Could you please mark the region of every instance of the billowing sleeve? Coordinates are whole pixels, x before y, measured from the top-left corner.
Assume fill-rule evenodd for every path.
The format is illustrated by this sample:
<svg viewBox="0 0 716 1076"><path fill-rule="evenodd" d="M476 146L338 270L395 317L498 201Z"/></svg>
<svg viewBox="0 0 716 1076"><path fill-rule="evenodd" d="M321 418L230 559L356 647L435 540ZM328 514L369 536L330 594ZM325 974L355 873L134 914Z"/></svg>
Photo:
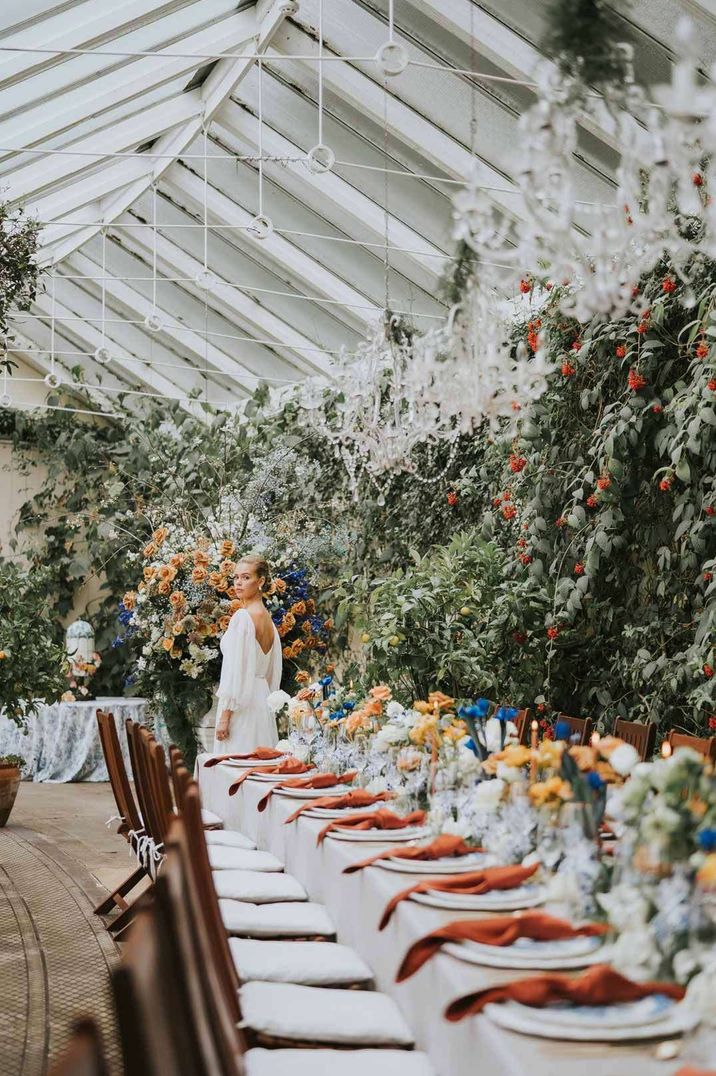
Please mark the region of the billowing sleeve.
<svg viewBox="0 0 716 1076"><path fill-rule="evenodd" d="M268 666L267 679L270 691L274 692L280 689L282 675L282 645L278 632L274 629L274 638Z"/></svg>
<svg viewBox="0 0 716 1076"><path fill-rule="evenodd" d="M221 714L223 710L239 711L248 704L253 694L256 663L255 629L250 616L245 610L239 610L232 618L220 644L223 657L220 681L217 692L218 702L217 713Z"/></svg>

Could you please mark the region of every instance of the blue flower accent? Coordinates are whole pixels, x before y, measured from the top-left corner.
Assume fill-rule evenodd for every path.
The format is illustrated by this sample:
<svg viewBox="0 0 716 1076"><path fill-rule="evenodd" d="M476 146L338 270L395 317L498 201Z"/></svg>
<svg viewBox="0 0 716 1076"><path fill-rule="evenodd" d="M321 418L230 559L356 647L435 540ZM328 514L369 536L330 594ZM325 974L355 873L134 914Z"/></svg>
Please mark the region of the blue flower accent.
<svg viewBox="0 0 716 1076"><path fill-rule="evenodd" d="M556 740L560 740L569 741L571 734L571 728L568 722L561 719L556 722L554 730L554 735Z"/></svg>
<svg viewBox="0 0 716 1076"><path fill-rule="evenodd" d="M122 636L117 636L112 640L111 647L116 648L123 645L125 640Z"/></svg>
<svg viewBox="0 0 716 1076"><path fill-rule="evenodd" d="M605 783L599 774L595 771L590 771L587 775L587 783L594 791L598 791L603 788Z"/></svg>
<svg viewBox="0 0 716 1076"><path fill-rule="evenodd" d="M355 708L356 702L348 700L343 703L343 709L349 712Z"/></svg>
<svg viewBox="0 0 716 1076"><path fill-rule="evenodd" d="M473 739L469 738L465 743L465 745L476 757L480 757L477 747Z"/></svg>
<svg viewBox="0 0 716 1076"><path fill-rule="evenodd" d="M322 677L319 682L321 686L326 687L330 685L333 681L333 675L327 675Z"/></svg>
<svg viewBox="0 0 716 1076"><path fill-rule="evenodd" d="M711 828L703 830L698 833L698 842L700 847L704 852L709 853L716 851L716 829Z"/></svg>
<svg viewBox="0 0 716 1076"><path fill-rule="evenodd" d="M135 683L136 679L136 675L131 674L124 678L123 683L125 687L130 687Z"/></svg>
<svg viewBox="0 0 716 1076"><path fill-rule="evenodd" d="M513 707L500 706L493 717L502 722L513 722L517 716L518 712L518 708Z"/></svg>

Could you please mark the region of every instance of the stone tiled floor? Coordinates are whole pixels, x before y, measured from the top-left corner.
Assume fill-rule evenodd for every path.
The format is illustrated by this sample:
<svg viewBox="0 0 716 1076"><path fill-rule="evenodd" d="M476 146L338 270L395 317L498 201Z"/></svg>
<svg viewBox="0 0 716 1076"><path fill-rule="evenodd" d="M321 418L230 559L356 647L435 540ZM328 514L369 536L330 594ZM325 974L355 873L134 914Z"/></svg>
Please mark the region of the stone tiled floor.
<svg viewBox="0 0 716 1076"><path fill-rule="evenodd" d="M132 869L126 845L104 822L115 812L109 785L85 784L58 785L22 783L9 825L0 831L0 1076L44 1076L49 1062L65 1044L73 1017L91 1014L101 1025L112 1070L117 1072L118 1058L108 973L118 955L114 942L92 909L106 890L124 878Z"/></svg>

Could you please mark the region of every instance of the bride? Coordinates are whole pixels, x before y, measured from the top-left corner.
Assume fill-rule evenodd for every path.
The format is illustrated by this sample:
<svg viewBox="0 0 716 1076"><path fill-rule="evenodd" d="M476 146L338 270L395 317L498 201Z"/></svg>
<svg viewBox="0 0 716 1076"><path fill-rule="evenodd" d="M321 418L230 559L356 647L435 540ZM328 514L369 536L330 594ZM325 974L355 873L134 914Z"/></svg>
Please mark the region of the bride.
<svg viewBox="0 0 716 1076"><path fill-rule="evenodd" d="M270 581L269 564L261 556L247 555L237 563L234 584L236 595L243 603L243 607L234 614L220 643L223 657L217 704L217 717L213 753L248 753L260 746L274 746L278 739L276 722L267 705L268 694L279 688L282 674L282 651L280 637L263 602L263 594Z"/></svg>

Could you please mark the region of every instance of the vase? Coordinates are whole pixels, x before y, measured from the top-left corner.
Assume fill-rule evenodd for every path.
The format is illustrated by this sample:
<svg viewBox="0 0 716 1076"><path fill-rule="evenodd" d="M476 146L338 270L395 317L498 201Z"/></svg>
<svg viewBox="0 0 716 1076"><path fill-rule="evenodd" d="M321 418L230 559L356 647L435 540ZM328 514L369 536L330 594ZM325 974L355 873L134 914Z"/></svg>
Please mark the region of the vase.
<svg viewBox="0 0 716 1076"><path fill-rule="evenodd" d="M16 798L21 779L21 773L18 766L0 765L0 828L6 825Z"/></svg>

